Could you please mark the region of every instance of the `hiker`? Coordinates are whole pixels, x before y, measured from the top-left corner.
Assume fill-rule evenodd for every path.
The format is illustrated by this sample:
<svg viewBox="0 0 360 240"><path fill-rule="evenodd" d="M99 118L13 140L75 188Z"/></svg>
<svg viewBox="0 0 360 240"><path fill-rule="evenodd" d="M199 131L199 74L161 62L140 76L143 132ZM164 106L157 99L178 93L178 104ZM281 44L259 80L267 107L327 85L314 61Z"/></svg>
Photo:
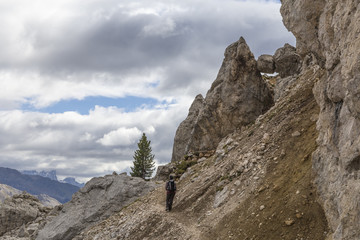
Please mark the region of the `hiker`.
<svg viewBox="0 0 360 240"><path fill-rule="evenodd" d="M170 179L166 184L165 188L167 193L166 200L166 211L171 211L172 207L173 200L176 192L176 184L172 175L170 175Z"/></svg>

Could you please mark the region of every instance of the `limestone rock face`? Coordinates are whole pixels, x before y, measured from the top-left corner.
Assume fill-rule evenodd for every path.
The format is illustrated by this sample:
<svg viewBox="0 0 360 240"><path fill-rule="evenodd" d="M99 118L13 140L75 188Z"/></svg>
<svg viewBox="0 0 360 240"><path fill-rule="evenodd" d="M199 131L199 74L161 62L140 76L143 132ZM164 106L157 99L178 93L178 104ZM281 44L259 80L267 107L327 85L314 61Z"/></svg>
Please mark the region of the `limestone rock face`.
<svg viewBox="0 0 360 240"><path fill-rule="evenodd" d="M272 55L262 54L264 55L259 56L258 60L257 61L257 67L260 72L267 73L271 74L274 73L275 69L275 63Z"/></svg>
<svg viewBox="0 0 360 240"><path fill-rule="evenodd" d="M286 27L293 33L296 38L297 48L298 53L303 57L309 52L316 53L317 56L322 56L322 53L319 40L317 37L319 26L319 19L325 5L325 0L305 0L299 1L281 0L282 5L280 10L283 18L283 22Z"/></svg>
<svg viewBox="0 0 360 240"><path fill-rule="evenodd" d="M301 69L301 60L300 56L296 53L296 48L292 46L289 44L285 44L284 47L277 49L274 55L275 69L275 71L279 73L280 77L283 78L294 75L299 73Z"/></svg>
<svg viewBox="0 0 360 240"><path fill-rule="evenodd" d="M186 153L189 149L189 145L192 137L192 133L194 124L196 122L199 115L200 111L204 106L204 100L203 96L200 94L198 95L197 95L190 108L189 111L187 118L182 122L180 124L176 132L176 134L174 140L175 144L173 146L172 161L176 161L181 159Z"/></svg>
<svg viewBox="0 0 360 240"><path fill-rule="evenodd" d="M297 48L303 56L313 54L321 66L327 73L326 77L319 79L314 89L314 93L321 110L317 124L317 128L319 132L318 142L319 146L313 156L313 167L316 173L316 182L322 203L332 231L334 240L343 239L360 239L360 117L360 17L360 4L358 0L339 1L335 0L305 0L301 1L283 0L281 10L285 24L289 30L293 32L297 39Z"/></svg>
<svg viewBox="0 0 360 240"><path fill-rule="evenodd" d="M120 175L108 175L104 177L92 178L84 187L74 194L71 201L63 205L63 208L61 212L39 232L37 239L43 239L64 240L71 239L82 230L100 221L105 219L119 210L155 188L155 184L152 182L147 182L139 178L134 178L122 174Z"/></svg>
<svg viewBox="0 0 360 240"><path fill-rule="evenodd" d="M272 94L263 80L260 73L257 68L257 63L245 40L241 37L238 41L230 45L225 51L225 58L220 69L217 77L204 99L198 96L190 109L188 116L180 125L175 135L172 161L180 160L183 156L189 152L194 152L214 150L223 137L240 127L255 121L256 118L270 108L273 103Z"/></svg>
<svg viewBox="0 0 360 240"><path fill-rule="evenodd" d="M40 202L38 199L31 195L26 193L22 193L18 195L15 195L11 198L7 198L1 206L0 209L0 236L7 232L19 227L25 224L34 220L42 215L44 215L47 210Z"/></svg>

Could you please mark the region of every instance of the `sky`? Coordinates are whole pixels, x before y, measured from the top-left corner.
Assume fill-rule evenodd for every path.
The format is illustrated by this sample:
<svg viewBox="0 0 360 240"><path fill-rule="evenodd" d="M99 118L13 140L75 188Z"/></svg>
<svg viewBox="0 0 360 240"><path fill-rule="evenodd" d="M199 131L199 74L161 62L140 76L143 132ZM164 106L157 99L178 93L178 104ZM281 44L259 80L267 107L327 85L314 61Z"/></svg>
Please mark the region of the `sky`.
<svg viewBox="0 0 360 240"><path fill-rule="evenodd" d="M156 164L167 164L171 159L173 141L177 127L186 117L190 106L196 95L200 93L204 96L214 80L221 65L225 48L243 36L256 57L262 54L272 54L286 43L295 44L295 39L283 26L280 12L280 2L275 0L181 0L35 0L0 0L0 166L23 170L56 170L60 179L69 176L83 182L93 177L118 172L129 171L138 142L144 131L150 140Z"/></svg>

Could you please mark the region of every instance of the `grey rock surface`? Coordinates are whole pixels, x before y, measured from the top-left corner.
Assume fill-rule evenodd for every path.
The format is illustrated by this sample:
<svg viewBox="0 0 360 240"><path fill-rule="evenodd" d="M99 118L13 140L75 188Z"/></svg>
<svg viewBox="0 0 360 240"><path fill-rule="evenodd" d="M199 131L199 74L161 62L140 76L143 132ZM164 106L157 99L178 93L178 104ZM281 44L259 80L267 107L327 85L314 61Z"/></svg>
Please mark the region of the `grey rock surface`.
<svg viewBox="0 0 360 240"><path fill-rule="evenodd" d="M204 106L204 100L203 96L201 94L197 95L192 104L189 110L189 112L187 118L182 122L180 124L176 132L174 140L175 144L173 146L172 161L177 161L182 159L185 154L189 151L189 144L191 141L194 124L197 120L198 117L201 110Z"/></svg>
<svg viewBox="0 0 360 240"><path fill-rule="evenodd" d="M47 207L54 207L58 205L61 205L61 203L55 199L45 194L39 194L41 195L37 195L36 198L38 198L43 205Z"/></svg>
<svg viewBox="0 0 360 240"><path fill-rule="evenodd" d="M0 184L0 203L5 202L3 201L7 198L10 198L15 195L20 194L23 192L19 190L5 184Z"/></svg>
<svg viewBox="0 0 360 240"><path fill-rule="evenodd" d="M43 239L64 240L71 239L83 230L105 219L142 196L155 188L155 183L146 181L140 178L134 178L122 174L120 175L108 175L104 177L93 178L81 189L76 193L74 195L71 201L63 205L63 208L59 214L40 231L36 239L43 240Z"/></svg>
<svg viewBox="0 0 360 240"><path fill-rule="evenodd" d="M169 164L158 166L156 174L153 180L158 181L165 181L169 179L170 174L174 172L174 165L173 163L169 163Z"/></svg>
<svg viewBox="0 0 360 240"><path fill-rule="evenodd" d="M214 208L218 208L220 206L225 202L229 195L228 187L226 186L220 191L219 191L216 193L213 205Z"/></svg>
<svg viewBox="0 0 360 240"><path fill-rule="evenodd" d="M19 190L5 184L0 184L0 203L4 202L6 198L10 198L15 195L21 194L23 192ZM57 205L60 205L61 203L55 199L45 194L41 194L39 195L32 195L34 196L38 199L39 199L42 204L47 207L53 207Z"/></svg>
<svg viewBox="0 0 360 240"><path fill-rule="evenodd" d="M279 99L283 96L287 94L289 92L287 91L296 80L298 78L295 76L287 76L289 77L282 78L278 77L276 83L274 90L274 99L275 101Z"/></svg>
<svg viewBox="0 0 360 240"><path fill-rule="evenodd" d="M279 73L280 77L283 78L294 75L300 73L301 67L301 59L300 55L296 52L296 48L292 46L289 44L285 44L284 47L277 49L273 57L274 58L275 66L275 71Z"/></svg>
<svg viewBox="0 0 360 240"><path fill-rule="evenodd" d="M318 56L318 57L322 56L320 43L318 37L317 39L319 28L319 19L325 5L326 0L308 0L296 1L284 0L280 10L283 18L283 22L286 27L293 33L296 38L296 45L297 51L303 58L307 53L311 52Z"/></svg>
<svg viewBox="0 0 360 240"><path fill-rule="evenodd" d="M196 152L214 150L223 137L240 127L255 121L256 118L270 108L273 104L272 92L270 91L257 68L257 63L245 40L241 37L238 41L228 46L225 52L225 57L216 79L213 83L204 100L197 96L190 110L187 118L182 122L177 130L174 142L172 161L178 161L189 152Z"/></svg>
<svg viewBox="0 0 360 240"><path fill-rule="evenodd" d="M18 195L15 195L11 198L7 198L1 206L0 209L0 237L5 233L22 226L34 220L47 214L50 210L42 205L38 199L31 195L26 193L22 193Z"/></svg>
<svg viewBox="0 0 360 240"><path fill-rule="evenodd" d="M297 39L297 48L302 56L312 54L316 58L320 68L326 69L326 76L320 79L315 79L314 94L321 110L317 124L319 133L317 150L313 155L313 167L316 173L316 183L321 202L324 208L333 235L332 239L336 240L345 239L360 239L360 116L360 4L358 0L336 1L338 0L318 1L307 0L301 1L283 0L281 10L284 23L289 30L293 32Z"/></svg>
<svg viewBox="0 0 360 240"><path fill-rule="evenodd" d="M257 68L260 72L267 73L271 74L275 72L275 63L272 55L264 54L260 56L259 55L257 62Z"/></svg>

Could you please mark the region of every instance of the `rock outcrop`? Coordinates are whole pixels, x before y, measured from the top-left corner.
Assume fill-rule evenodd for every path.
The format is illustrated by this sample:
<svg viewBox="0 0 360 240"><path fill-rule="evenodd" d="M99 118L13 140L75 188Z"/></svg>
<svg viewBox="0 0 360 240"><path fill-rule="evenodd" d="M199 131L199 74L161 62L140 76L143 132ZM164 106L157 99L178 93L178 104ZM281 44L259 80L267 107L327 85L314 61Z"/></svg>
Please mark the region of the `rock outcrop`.
<svg viewBox="0 0 360 240"><path fill-rule="evenodd" d="M10 198L15 195L21 194L23 192L19 190L5 184L0 184L0 203L2 203L4 202L6 198ZM39 195L35 195L35 196L41 203L42 204L47 207L53 207L59 205L61 205L61 203L55 199L45 194L41 194Z"/></svg>
<svg viewBox="0 0 360 240"><path fill-rule="evenodd" d="M259 71L263 73L267 73L271 74L275 72L275 63L272 55L264 54L260 56L259 57L257 61L257 67Z"/></svg>
<svg viewBox="0 0 360 240"><path fill-rule="evenodd" d="M39 219L37 225L39 225L40 219L44 218L44 216L50 212L50 208L47 208L43 205L42 205L38 199L31 195L26 193L21 193L20 195L15 195L11 198L7 198L1 206L0 209L0 236L10 231L23 226L23 231L19 231L18 237L29 237L35 232L30 230L30 233L25 226L30 222Z"/></svg>
<svg viewBox="0 0 360 240"><path fill-rule="evenodd" d="M343 239L360 239L360 116L360 15L360 4L358 0L347 0L343 1L331 0L305 1L282 0L281 12L285 26L297 37L297 48L302 57L314 58L321 68L326 69L326 76L317 80L314 93L321 110L317 124L319 135L317 142L319 146L313 156L313 167L316 173L316 182L321 202L323 206L332 231L334 240Z"/></svg>
<svg viewBox="0 0 360 240"><path fill-rule="evenodd" d="M258 116L262 114L271 107L273 103L272 94L257 69L257 63L245 40L241 37L238 41L230 45L225 52L225 58L216 78L204 100L199 94L190 109L188 117L180 125L175 135L172 161L178 161L189 152L194 152L214 150L223 137L235 130L255 121Z"/></svg>
<svg viewBox="0 0 360 240"><path fill-rule="evenodd" d="M7 198L10 198L15 195L22 193L23 192L19 190L5 184L0 184L0 203L5 202L3 201Z"/></svg>
<svg viewBox="0 0 360 240"><path fill-rule="evenodd" d="M169 179L170 174L174 172L175 166L173 163L170 163L165 165L159 166L158 166L156 174L154 178L152 179L155 181L165 181Z"/></svg>
<svg viewBox="0 0 360 240"><path fill-rule="evenodd" d="M274 59L275 67L275 71L279 73L280 77L283 78L294 75L300 73L301 69L301 58L299 54L297 53L296 48L292 46L289 44L285 44L284 47L277 49L273 57Z"/></svg>
<svg viewBox="0 0 360 240"><path fill-rule="evenodd" d="M117 175L114 174L103 177L94 178L88 182L85 186L76 193L74 195L71 201L63 205L63 208L60 213L39 232L37 239L41 240L43 239L64 240L71 239L87 227L89 227L98 222L105 219L142 196L155 188L155 183L145 181L140 178L133 178L123 174Z"/></svg>
<svg viewBox="0 0 360 240"><path fill-rule="evenodd" d="M177 143L173 145L172 162L180 160L189 150L189 144L191 141L193 133L194 125L196 122L201 110L203 109L204 105L204 100L203 96L200 94L195 97L195 98L189 110L189 112L187 118L182 122L180 124L176 132L174 142Z"/></svg>

